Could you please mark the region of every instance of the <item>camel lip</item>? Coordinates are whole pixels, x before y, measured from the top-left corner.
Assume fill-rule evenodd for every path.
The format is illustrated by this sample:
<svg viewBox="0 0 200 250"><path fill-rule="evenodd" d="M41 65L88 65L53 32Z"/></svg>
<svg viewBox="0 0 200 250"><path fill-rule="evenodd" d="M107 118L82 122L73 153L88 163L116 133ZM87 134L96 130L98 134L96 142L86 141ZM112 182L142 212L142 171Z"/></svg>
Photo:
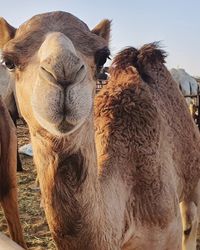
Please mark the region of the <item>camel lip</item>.
<svg viewBox="0 0 200 250"><path fill-rule="evenodd" d="M66 134L64 135L68 134L68 135L72 133L81 127L82 125L85 120L85 119L80 120L74 124L73 125L72 121L68 121L66 116L56 127L56 130L59 131L60 134Z"/></svg>

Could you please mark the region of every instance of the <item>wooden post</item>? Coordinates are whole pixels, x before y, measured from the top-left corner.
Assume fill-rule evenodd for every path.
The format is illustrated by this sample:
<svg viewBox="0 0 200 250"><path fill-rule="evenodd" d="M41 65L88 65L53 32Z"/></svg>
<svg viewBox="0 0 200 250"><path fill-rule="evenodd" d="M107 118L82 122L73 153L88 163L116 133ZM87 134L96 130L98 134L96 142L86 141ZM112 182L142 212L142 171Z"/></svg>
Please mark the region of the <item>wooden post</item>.
<svg viewBox="0 0 200 250"><path fill-rule="evenodd" d="M6 236L4 234L0 233L0 250L24 250L24 248L23 248L16 243Z"/></svg>

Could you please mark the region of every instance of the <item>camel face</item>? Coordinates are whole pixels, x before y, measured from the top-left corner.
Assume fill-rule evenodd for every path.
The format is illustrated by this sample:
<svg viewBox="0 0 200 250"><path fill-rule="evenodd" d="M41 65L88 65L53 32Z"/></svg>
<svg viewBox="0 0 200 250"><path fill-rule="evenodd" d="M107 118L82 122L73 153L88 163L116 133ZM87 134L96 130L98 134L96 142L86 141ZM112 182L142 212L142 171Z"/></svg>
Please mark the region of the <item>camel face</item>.
<svg viewBox="0 0 200 250"><path fill-rule="evenodd" d="M108 42L110 21L106 20L91 31L88 28L82 21L68 13L62 12L51 12L53 13L42 14L34 17L19 27L15 34L11 33L10 38L5 41L0 41L3 46L3 54L2 59L9 70L15 77L17 95L22 114L28 123L35 124L34 126L43 128L54 135L60 135L67 134L72 132L82 125L85 120L91 115L96 82L95 75L97 70L106 60L109 55L107 46ZM5 21L2 30L8 30L5 37L7 38L11 27L13 32L14 28L9 25Z"/></svg>

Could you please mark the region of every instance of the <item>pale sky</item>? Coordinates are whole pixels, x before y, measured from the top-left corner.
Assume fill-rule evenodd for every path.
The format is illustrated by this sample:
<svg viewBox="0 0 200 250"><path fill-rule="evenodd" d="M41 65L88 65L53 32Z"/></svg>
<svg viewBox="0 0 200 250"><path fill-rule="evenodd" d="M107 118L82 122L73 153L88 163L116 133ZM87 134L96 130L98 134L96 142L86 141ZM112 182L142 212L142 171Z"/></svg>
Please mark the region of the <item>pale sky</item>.
<svg viewBox="0 0 200 250"><path fill-rule="evenodd" d="M7 19L10 24L17 27L25 21L34 15L40 13L58 10L66 11L71 13L83 20L91 29L102 19L107 18L112 20L112 28L110 49L113 56L120 50L127 46L139 47L145 43L156 41L162 41L162 45L169 55L167 59L167 66L169 69L173 67L183 68L190 74L194 76L200 76L200 0L169 0L167 1L161 0L101 0L97 1L93 0L9 0L0 0L1 4L0 15Z"/></svg>

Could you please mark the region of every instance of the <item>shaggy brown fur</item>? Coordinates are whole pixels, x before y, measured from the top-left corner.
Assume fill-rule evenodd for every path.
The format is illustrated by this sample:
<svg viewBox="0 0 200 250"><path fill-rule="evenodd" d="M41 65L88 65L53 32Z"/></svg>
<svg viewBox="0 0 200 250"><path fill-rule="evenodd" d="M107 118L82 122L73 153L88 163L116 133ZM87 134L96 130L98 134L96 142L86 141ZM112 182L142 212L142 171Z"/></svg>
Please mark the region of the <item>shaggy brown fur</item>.
<svg viewBox="0 0 200 250"><path fill-rule="evenodd" d="M128 234L131 227L131 222L140 222L132 239L124 245L125 249L145 248L142 244L142 239L139 243L133 238L139 237L146 226L151 225L152 238L158 225L163 229L163 236L173 221L177 221L169 232L170 238L166 237L165 248L146 245L149 249L181 249L180 237L181 225L179 218L178 203L186 200L187 214L184 229L188 228L195 232L187 238L183 237L183 249L196 249L187 245L191 238L195 246L196 231L198 223L198 210L191 210L190 205L194 203L199 210L199 200L197 190L200 174L200 139L199 132L190 115L184 99L180 93L178 88L164 65L165 53L154 44L144 45L139 51L134 48L127 48L116 56L111 67L109 80L106 86L100 91L95 100L95 113L96 135L99 169L102 179L102 185L114 176L119 175L130 190L130 196L126 203L127 209L123 219L129 223L124 229L124 235ZM148 241L145 234L143 240ZM173 240L173 233L176 235Z"/></svg>
<svg viewBox="0 0 200 250"><path fill-rule="evenodd" d="M19 215L17 199L17 191L16 168L16 163L17 141L15 132L15 128L7 109L1 98L0 99L0 150L1 148L0 155L0 202L4 211L8 223L10 234L13 240L22 246L26 247L23 237L22 230L19 218Z"/></svg>
<svg viewBox="0 0 200 250"><path fill-rule="evenodd" d="M155 64L158 62L165 63L165 58L167 55L165 51L160 49L159 49L158 45L160 45L156 42L153 43L144 45L140 50L135 49L137 48L130 47L123 50L123 53L119 53L114 59L114 60L112 64L114 68L113 73L113 74L118 73L116 74L120 74L121 70L123 70L129 66L134 66L137 70L143 80L149 82L151 81L151 77L145 73L145 69L148 67L149 63L150 65Z"/></svg>

